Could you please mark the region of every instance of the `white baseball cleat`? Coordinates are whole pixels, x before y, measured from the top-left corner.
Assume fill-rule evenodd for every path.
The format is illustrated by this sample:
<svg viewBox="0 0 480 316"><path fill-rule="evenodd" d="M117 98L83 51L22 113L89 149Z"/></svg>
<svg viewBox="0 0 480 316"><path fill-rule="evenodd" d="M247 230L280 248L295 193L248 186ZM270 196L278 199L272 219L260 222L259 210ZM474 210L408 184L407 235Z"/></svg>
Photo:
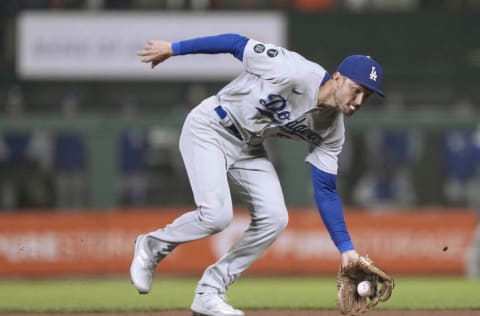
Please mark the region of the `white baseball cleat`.
<svg viewBox="0 0 480 316"><path fill-rule="evenodd" d="M148 294L151 288L155 273L158 263L174 248L161 241L152 237L145 235L139 235L136 240L134 255L130 268L130 272L131 282L140 294Z"/></svg>
<svg viewBox="0 0 480 316"><path fill-rule="evenodd" d="M193 302L191 306L191 310L193 311L193 316L244 316L243 311L235 309L230 305L226 303L226 299L225 295L214 293L204 293L202 294L195 294Z"/></svg>

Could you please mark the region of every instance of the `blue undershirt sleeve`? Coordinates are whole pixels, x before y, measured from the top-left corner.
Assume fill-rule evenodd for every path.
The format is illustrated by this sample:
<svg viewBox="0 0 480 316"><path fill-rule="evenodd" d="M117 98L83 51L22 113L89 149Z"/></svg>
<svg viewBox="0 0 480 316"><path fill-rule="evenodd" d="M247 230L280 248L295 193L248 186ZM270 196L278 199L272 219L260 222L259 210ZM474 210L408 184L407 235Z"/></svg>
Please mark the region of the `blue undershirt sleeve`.
<svg viewBox="0 0 480 316"><path fill-rule="evenodd" d="M241 61L243 61L243 55L245 47L249 39L243 36L236 34L223 34L219 35L202 37L186 40L171 43L174 56L178 55L195 54L201 53L206 54L231 53L236 58Z"/></svg>
<svg viewBox="0 0 480 316"><path fill-rule="evenodd" d="M314 191L314 195L318 210L323 221L335 245L341 253L355 249L349 235L345 222L340 199L336 190L336 176L325 172L312 165L312 179Z"/></svg>

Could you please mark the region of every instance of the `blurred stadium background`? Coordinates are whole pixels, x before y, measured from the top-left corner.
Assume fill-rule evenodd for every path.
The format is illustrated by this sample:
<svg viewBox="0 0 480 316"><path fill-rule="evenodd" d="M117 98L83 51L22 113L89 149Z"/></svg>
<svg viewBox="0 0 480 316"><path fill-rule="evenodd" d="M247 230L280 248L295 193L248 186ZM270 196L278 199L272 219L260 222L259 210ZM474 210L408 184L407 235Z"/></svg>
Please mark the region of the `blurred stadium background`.
<svg viewBox="0 0 480 316"><path fill-rule="evenodd" d="M480 231L476 226L480 203L480 93L480 1L474 0L147 0L8 0L0 2L0 227L0 277L126 274L136 233L163 226L179 212L193 208L191 192L176 144L185 114L203 98L216 92L242 69L238 62L228 56L203 56L174 58L152 71L134 55L150 39L177 40L211 34L233 32L286 46L321 64L331 73L344 56L357 53L372 55L384 66L386 99L375 98L354 117L347 120L347 142L342 156L338 183L354 238L363 250L375 255L395 272L410 274L453 274L480 277ZM333 272L338 260L314 209L308 168L303 161L308 146L287 141L270 141L267 145L282 182L292 221L283 239L252 270L257 273L319 274ZM166 266L167 273L197 274L218 255L249 221L235 195L240 214L229 233L178 251ZM190 250L205 261L186 261ZM417 262L417 269L405 270L405 262ZM299 251L299 242L307 247Z"/></svg>

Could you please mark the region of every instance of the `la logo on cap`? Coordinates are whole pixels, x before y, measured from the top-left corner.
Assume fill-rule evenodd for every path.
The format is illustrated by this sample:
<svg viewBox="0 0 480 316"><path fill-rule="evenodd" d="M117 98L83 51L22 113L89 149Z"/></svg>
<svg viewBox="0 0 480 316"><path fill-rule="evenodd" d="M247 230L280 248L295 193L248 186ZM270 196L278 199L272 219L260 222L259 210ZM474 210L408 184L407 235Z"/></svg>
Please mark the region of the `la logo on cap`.
<svg viewBox="0 0 480 316"><path fill-rule="evenodd" d="M377 79L377 74L375 66L372 66L371 68L370 79L374 81L378 80Z"/></svg>

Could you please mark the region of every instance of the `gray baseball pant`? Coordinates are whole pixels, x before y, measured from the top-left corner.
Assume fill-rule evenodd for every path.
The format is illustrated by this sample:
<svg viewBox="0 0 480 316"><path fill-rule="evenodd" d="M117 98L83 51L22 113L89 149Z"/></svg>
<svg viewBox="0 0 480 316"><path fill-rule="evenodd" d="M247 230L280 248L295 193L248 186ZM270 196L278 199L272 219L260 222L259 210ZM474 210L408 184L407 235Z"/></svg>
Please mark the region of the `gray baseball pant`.
<svg viewBox="0 0 480 316"><path fill-rule="evenodd" d="M219 124L219 120L213 109L217 104L215 96L205 100L190 113L185 120L180 139L180 150L188 175L197 209L184 214L165 227L150 233L148 235L175 245L204 238L223 230L231 223L233 216L233 209L230 188L228 183L227 174L238 185L241 195L246 203L251 217L251 223L238 241L218 261L207 268L199 282L195 292L199 293L212 292L225 293L230 285L264 252L271 243L277 239L288 223L288 215L282 191L277 174L272 164L268 159L263 145L249 145L240 140Z"/></svg>

